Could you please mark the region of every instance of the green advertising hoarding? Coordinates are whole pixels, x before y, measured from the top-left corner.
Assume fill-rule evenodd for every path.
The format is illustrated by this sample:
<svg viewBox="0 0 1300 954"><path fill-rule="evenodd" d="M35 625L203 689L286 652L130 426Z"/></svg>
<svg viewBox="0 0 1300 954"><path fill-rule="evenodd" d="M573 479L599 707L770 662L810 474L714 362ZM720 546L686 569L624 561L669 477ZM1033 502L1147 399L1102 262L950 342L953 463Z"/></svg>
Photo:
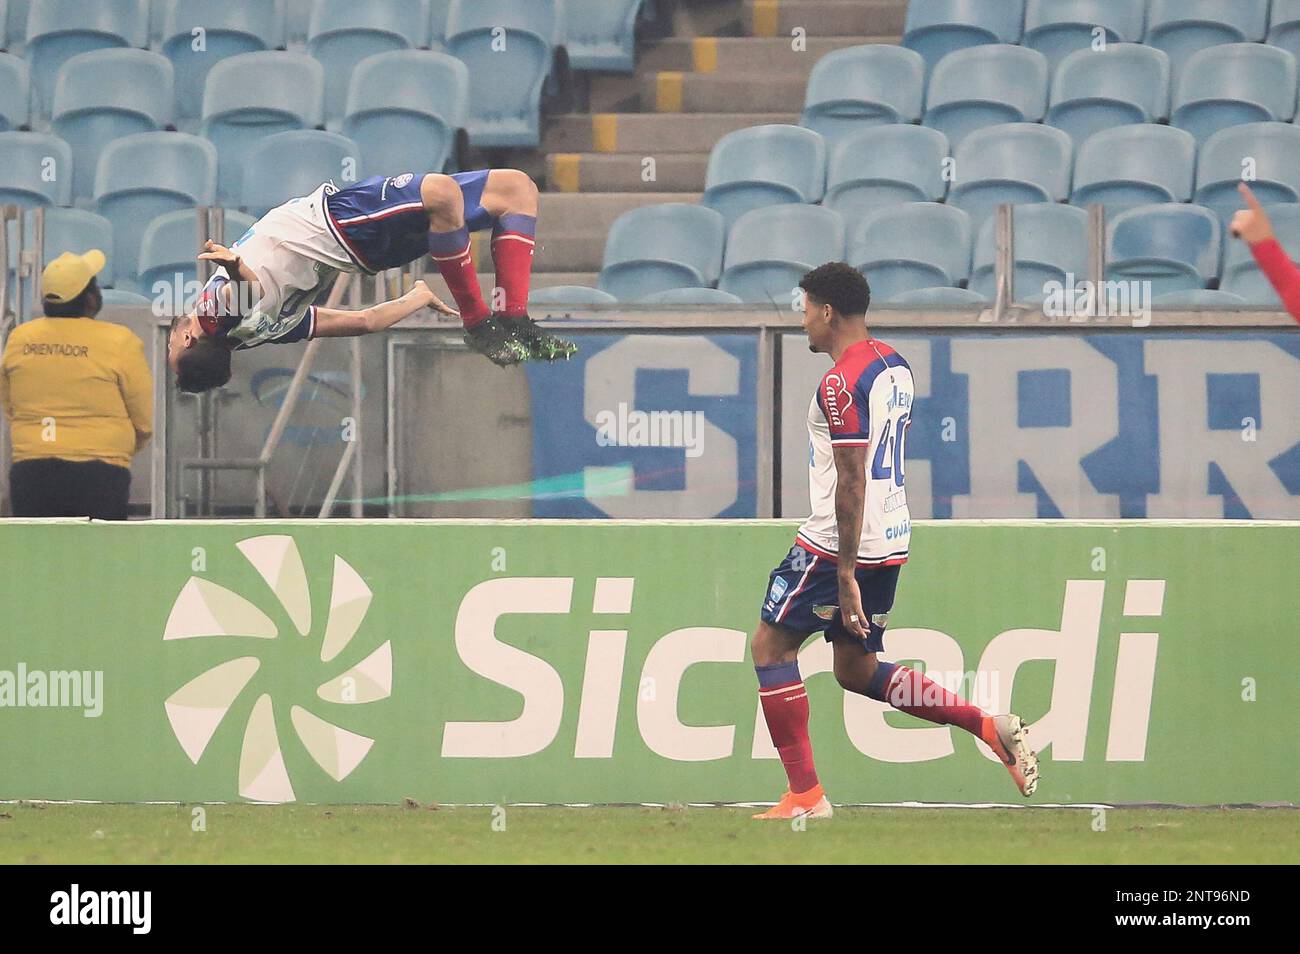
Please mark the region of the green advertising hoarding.
<svg viewBox="0 0 1300 954"><path fill-rule="evenodd" d="M783 791L784 776L761 721L748 643L772 569L789 549L795 525L784 521L619 522L206 522L146 524L14 523L0 524L0 799L393 803L406 796L440 803L582 803L771 801ZM1300 803L1297 648L1300 597L1293 559L1300 550L1300 524L980 522L918 523L885 643L885 659L913 662L991 709L1021 713L1044 760L1036 802ZM962 730L931 725L840 689L829 672L830 650L819 638L800 657L812 707L812 737L822 779L835 802L1020 802L1006 772Z"/></svg>

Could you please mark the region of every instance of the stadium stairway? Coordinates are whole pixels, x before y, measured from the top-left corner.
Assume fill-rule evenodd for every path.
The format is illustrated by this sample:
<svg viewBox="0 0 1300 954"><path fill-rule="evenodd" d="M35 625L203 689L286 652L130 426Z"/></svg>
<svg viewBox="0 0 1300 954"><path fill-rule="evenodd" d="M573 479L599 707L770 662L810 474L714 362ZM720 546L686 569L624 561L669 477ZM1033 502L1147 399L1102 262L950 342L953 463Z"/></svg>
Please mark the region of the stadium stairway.
<svg viewBox="0 0 1300 954"><path fill-rule="evenodd" d="M719 0L676 7L669 37L639 51L635 75L596 74L589 82L586 112L548 116L544 121L542 146L534 156L514 159L543 183L534 286L595 285L602 262L606 234L615 220L629 210L649 203L700 201L710 152L718 140L737 129L769 123L799 123L807 79L816 61L832 50L869 43L898 43L903 31L907 0ZM492 288L489 235L476 236L475 254L485 292ZM430 283L441 294L441 281Z"/></svg>

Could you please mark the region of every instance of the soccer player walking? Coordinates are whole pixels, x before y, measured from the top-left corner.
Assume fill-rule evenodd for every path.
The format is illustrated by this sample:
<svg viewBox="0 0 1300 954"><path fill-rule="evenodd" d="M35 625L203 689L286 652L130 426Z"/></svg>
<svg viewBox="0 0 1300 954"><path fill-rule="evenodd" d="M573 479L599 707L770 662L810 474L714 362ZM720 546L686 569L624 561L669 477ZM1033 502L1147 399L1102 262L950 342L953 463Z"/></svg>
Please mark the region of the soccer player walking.
<svg viewBox="0 0 1300 954"><path fill-rule="evenodd" d="M908 364L894 349L870 336L865 319L870 300L869 283L855 268L832 262L807 273L799 285L806 295L803 324L812 351L830 355L835 364L822 378L809 410L811 514L798 530L793 549L773 572L752 647L763 714L790 783L779 804L755 818L831 817L833 811L816 773L808 730L809 704L798 666L798 651L811 635L822 631L833 646L834 674L842 687L934 723L959 726L985 742L1006 766L1024 796L1032 795L1038 782L1037 756L1023 741L1027 731L1018 715L991 716L910 668L878 660L900 571L908 556L910 521L904 486L904 448L914 400L914 381Z"/></svg>

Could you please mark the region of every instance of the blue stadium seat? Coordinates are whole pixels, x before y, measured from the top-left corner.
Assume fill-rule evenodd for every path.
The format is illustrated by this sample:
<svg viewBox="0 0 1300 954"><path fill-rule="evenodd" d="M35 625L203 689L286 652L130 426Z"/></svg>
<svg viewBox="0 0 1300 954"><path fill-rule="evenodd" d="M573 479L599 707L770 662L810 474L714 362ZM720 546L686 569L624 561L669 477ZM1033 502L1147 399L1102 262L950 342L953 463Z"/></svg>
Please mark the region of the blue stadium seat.
<svg viewBox="0 0 1300 954"><path fill-rule="evenodd" d="M852 226L848 238L847 262L866 275L874 295L885 301L901 293L939 286L958 286L968 278L970 270L972 234L970 217L958 208L935 203L912 203L874 212Z"/></svg>
<svg viewBox="0 0 1300 954"><path fill-rule="evenodd" d="M9 15L8 0L0 0L0 50L9 50L9 34L8 27Z"/></svg>
<svg viewBox="0 0 1300 954"><path fill-rule="evenodd" d="M793 307L799 282L808 271L824 263L843 260L845 245L845 224L841 216L832 210L810 205L788 204L757 209L744 215L731 227L728 237L723 274L718 287L748 303L775 304L782 312Z"/></svg>
<svg viewBox="0 0 1300 954"><path fill-rule="evenodd" d="M1295 116L1297 97L1297 63L1292 54L1279 48L1256 43L1221 44L1202 50L1190 58L1178 84L1171 124L1191 132L1202 145L1215 133L1230 126L1254 122L1289 121Z"/></svg>
<svg viewBox="0 0 1300 954"><path fill-rule="evenodd" d="M1105 206L1109 217L1138 206L1162 202L1185 202L1191 197L1196 159L1196 142L1189 133L1172 127L1150 124L1139 124L1119 127L1095 134L1080 148L1075 165L1074 188L1070 201L1077 206L1099 203Z"/></svg>
<svg viewBox="0 0 1300 954"><path fill-rule="evenodd" d="M668 289L638 300L637 304L681 305L689 306L694 305L725 305L744 304L739 297L721 289L700 287L692 288Z"/></svg>
<svg viewBox="0 0 1300 954"><path fill-rule="evenodd" d="M618 304L618 299L608 293L597 288L573 285L564 285L532 289L529 294L528 301L530 307L547 306L573 306Z"/></svg>
<svg viewBox="0 0 1300 954"><path fill-rule="evenodd" d="M950 188L948 202L971 214L973 227L977 230L999 205L1064 201L1069 193L1073 163L1073 148L1069 136L1060 130L1036 124L1021 123L989 127L970 134L956 151L955 160L956 179Z"/></svg>
<svg viewBox="0 0 1300 954"><path fill-rule="evenodd" d="M331 181L339 188L344 188L365 178L358 145L352 140L339 134L316 130L293 130L267 137L249 148L244 165L242 207L257 217L293 198L309 195L324 182Z"/></svg>
<svg viewBox="0 0 1300 954"><path fill-rule="evenodd" d="M325 117L331 125L342 120L352 71L364 58L383 53L428 46L430 17L428 0L369 0L365 4L352 0L317 0L311 18L307 51L325 66Z"/></svg>
<svg viewBox="0 0 1300 954"><path fill-rule="evenodd" d="M137 275L134 284L135 289L148 296L169 291L179 281L184 300L188 302L196 292L194 285L197 281L197 256L201 248L196 215L193 209L182 209L161 215L146 225L141 241ZM254 217L234 210L225 210L224 244L231 245L255 223ZM162 288L155 289L155 283L164 283Z"/></svg>
<svg viewBox="0 0 1300 954"><path fill-rule="evenodd" d="M15 52L20 51L25 44L26 28L31 0L7 0L6 35L6 49Z"/></svg>
<svg viewBox="0 0 1300 954"><path fill-rule="evenodd" d="M977 45L1002 43L1019 44L1023 31L1025 0L911 0L908 6L903 45L921 54L930 70L947 54Z"/></svg>
<svg viewBox="0 0 1300 954"><path fill-rule="evenodd" d="M95 182L96 210L113 224L115 243L115 269L118 283L126 286L135 279L142 236L149 223L166 212L214 204L217 178L217 153L211 142L196 136L171 132L145 132L115 140L104 149L98 164Z"/></svg>
<svg viewBox="0 0 1300 954"><path fill-rule="evenodd" d="M827 189L823 204L841 213L849 222L874 210L907 202L941 202L947 193L948 183L944 176L945 161L950 154L946 137L937 130L906 124L889 126L871 127L845 138L832 148L828 171Z"/></svg>
<svg viewBox="0 0 1300 954"><path fill-rule="evenodd" d="M1054 71L1068 55L1080 50L1093 50L1096 29L1104 30L1106 47L1121 43L1139 43L1143 38L1146 15L1146 0L1028 0L1025 15L1025 31L1021 43L1046 55Z"/></svg>
<svg viewBox="0 0 1300 954"><path fill-rule="evenodd" d="M447 23L447 50L465 62L472 75L490 76L492 81L472 84L468 132L473 145L480 148L516 146L536 147L540 141L540 105L543 86L551 71L559 20L555 0L534 0L522 6L510 0L453 0ZM496 33L504 27L508 56L493 49L501 41Z"/></svg>
<svg viewBox="0 0 1300 954"><path fill-rule="evenodd" d="M430 47L435 50L445 50L446 32L447 24L453 0L431 0Z"/></svg>
<svg viewBox="0 0 1300 954"><path fill-rule="evenodd" d="M1046 122L1069 133L1078 149L1092 134L1120 125L1157 122L1168 118L1171 78L1168 56L1158 49L1138 44L1109 44L1104 51L1081 50L1068 56L1056 70Z"/></svg>
<svg viewBox="0 0 1300 954"><path fill-rule="evenodd" d="M1218 216L1210 210L1195 205L1159 204L1130 209L1116 217L1107 228L1107 279L1150 282L1153 295L1205 287L1218 277L1222 247L1222 232Z"/></svg>
<svg viewBox="0 0 1300 954"><path fill-rule="evenodd" d="M1016 206L1014 213L1014 254L1015 300L1022 302L1041 302L1046 296L1046 285L1051 282L1065 283L1069 275L1079 282L1086 280L1089 266L1088 245L1088 215L1084 210L1071 206L1044 204ZM991 301L995 297L996 221L990 217L981 228L975 243L970 288Z"/></svg>
<svg viewBox="0 0 1300 954"><path fill-rule="evenodd" d="M1247 243L1234 240L1227 244L1222 278L1220 286L1223 291L1236 295L1251 305L1270 305L1280 310L1281 306L1276 292L1256 263ZM1266 207L1278 240L1293 258L1300 254L1300 205L1285 204Z"/></svg>
<svg viewBox="0 0 1300 954"><path fill-rule="evenodd" d="M310 17L315 5L315 0L285 0L286 13L285 32L286 47L296 50L305 49L310 25Z"/></svg>
<svg viewBox="0 0 1300 954"><path fill-rule="evenodd" d="M64 252L84 253L94 247L103 251L106 257L106 265L98 277L99 285L110 288L113 284L113 240L111 224L100 215L81 209L56 207L45 207L44 212L43 260L46 264ZM30 209L22 215L24 242L27 248L35 248L35 209ZM9 221L10 255L9 266L12 274L18 262L17 221ZM15 279L11 273L10 282Z"/></svg>
<svg viewBox="0 0 1300 954"><path fill-rule="evenodd" d="M28 208L43 205L71 205L74 163L68 143L51 134L12 131L0 133L0 204L14 203Z"/></svg>
<svg viewBox="0 0 1300 954"><path fill-rule="evenodd" d="M1266 40L1269 44L1287 50L1300 60L1300 0L1273 0L1270 15L1270 25Z"/></svg>
<svg viewBox="0 0 1300 954"><path fill-rule="evenodd" d="M635 26L645 0L564 0L566 44L570 65L577 70L593 70L631 73L635 66Z"/></svg>
<svg viewBox="0 0 1300 954"><path fill-rule="evenodd" d="M176 114L182 120L191 122L200 118L207 75L215 64L238 54L271 50L285 44L285 12L282 0L222 0L216 4L209 0L171 0L162 31L161 50L175 68ZM202 29L203 49L194 50L196 29Z"/></svg>
<svg viewBox="0 0 1300 954"><path fill-rule="evenodd" d="M1185 64L1195 53L1212 46L1227 43L1256 42L1263 39L1267 31L1269 0L1151 0L1145 42L1169 53L1175 84L1180 79Z"/></svg>
<svg viewBox="0 0 1300 954"><path fill-rule="evenodd" d="M817 203L823 198L826 183L827 149L824 139L812 130L790 125L764 125L737 130L723 137L713 148L707 168L703 205L721 212L729 226L745 213L760 207L783 203Z"/></svg>
<svg viewBox="0 0 1300 954"><path fill-rule="evenodd" d="M925 88L925 65L918 53L883 43L836 50L819 59L810 74L801 125L820 133L830 144L869 125L917 122L920 118Z"/></svg>
<svg viewBox="0 0 1300 954"><path fill-rule="evenodd" d="M161 130L171 124L173 108L172 66L164 56L144 50L126 49L105 49L77 55L64 63L55 86L52 114L52 130L69 144L78 160L74 169L73 196L76 201L88 200L93 195L95 168L104 147L113 140L135 133Z"/></svg>
<svg viewBox="0 0 1300 954"><path fill-rule="evenodd" d="M0 132L11 131L29 124L30 83L29 70L26 61L17 56L6 53L0 53Z"/></svg>
<svg viewBox="0 0 1300 954"><path fill-rule="evenodd" d="M362 61L353 72L342 132L361 146L363 166L376 174L384 172L443 172L455 161L458 133L466 126L469 103L469 72L461 61L449 55L421 50L409 50L380 54Z"/></svg>
<svg viewBox="0 0 1300 954"><path fill-rule="evenodd" d="M137 293L117 288L105 288L101 290L104 306L112 306L142 308L150 307L153 303L150 298Z"/></svg>
<svg viewBox="0 0 1300 954"><path fill-rule="evenodd" d="M1186 289L1155 296L1152 301L1152 306L1159 309L1194 308L1218 308L1231 309L1247 306L1246 300L1236 295L1221 290L1199 289Z"/></svg>
<svg viewBox="0 0 1300 954"><path fill-rule="evenodd" d="M916 308L938 307L943 308L976 306L985 304L987 300L977 292L968 289L945 286L940 286L901 293L879 303L885 306ZM876 303L873 299L873 308Z"/></svg>
<svg viewBox="0 0 1300 954"><path fill-rule="evenodd" d="M1300 128L1286 123L1252 123L1223 129L1202 146L1197 169L1194 202L1217 211L1225 224L1242 205L1237 189L1244 176L1263 205L1300 202Z"/></svg>
<svg viewBox="0 0 1300 954"><path fill-rule="evenodd" d="M30 61L35 110L42 116L47 116L52 102L56 77L62 64L75 55L93 50L115 47L146 47L148 38L149 18L149 0L98 0L88 3L83 0L33 0L28 14L25 57Z"/></svg>
<svg viewBox="0 0 1300 954"><path fill-rule="evenodd" d="M599 288L622 301L633 301L666 289L715 285L721 272L726 227L722 215L710 209L692 204L669 203L643 206L629 211L616 220L608 233Z"/></svg>
<svg viewBox="0 0 1300 954"><path fill-rule="evenodd" d="M322 122L324 76L321 64L307 55L285 52L243 53L220 61L209 72L204 93L202 134L214 144L221 158L218 182L218 197L223 205L237 205L241 192L241 171L248 149L260 139L279 132L316 127Z"/></svg>
<svg viewBox="0 0 1300 954"><path fill-rule="evenodd" d="M933 69L928 90L924 125L944 132L954 150L971 131L999 124L1041 121L1046 111L1050 76L1047 60L1040 52L1017 46L996 44L975 47L950 54Z"/></svg>

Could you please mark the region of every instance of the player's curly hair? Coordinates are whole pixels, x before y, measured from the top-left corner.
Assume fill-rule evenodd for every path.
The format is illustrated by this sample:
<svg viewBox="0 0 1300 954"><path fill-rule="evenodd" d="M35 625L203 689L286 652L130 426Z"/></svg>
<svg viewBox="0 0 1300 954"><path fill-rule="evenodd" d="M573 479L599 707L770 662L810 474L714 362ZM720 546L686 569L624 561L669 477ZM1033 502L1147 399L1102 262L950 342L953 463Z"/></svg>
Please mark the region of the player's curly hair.
<svg viewBox="0 0 1300 954"><path fill-rule="evenodd" d="M858 270L843 262L832 262L820 266L805 274L798 286L810 297L819 304L828 304L841 315L847 317L864 316L869 308L871 296L869 284L866 279Z"/></svg>
<svg viewBox="0 0 1300 954"><path fill-rule="evenodd" d="M197 339L192 346L182 352L177 361L177 386L182 391L190 393L202 393L225 384L231 379L231 352L224 342L205 336Z"/></svg>

